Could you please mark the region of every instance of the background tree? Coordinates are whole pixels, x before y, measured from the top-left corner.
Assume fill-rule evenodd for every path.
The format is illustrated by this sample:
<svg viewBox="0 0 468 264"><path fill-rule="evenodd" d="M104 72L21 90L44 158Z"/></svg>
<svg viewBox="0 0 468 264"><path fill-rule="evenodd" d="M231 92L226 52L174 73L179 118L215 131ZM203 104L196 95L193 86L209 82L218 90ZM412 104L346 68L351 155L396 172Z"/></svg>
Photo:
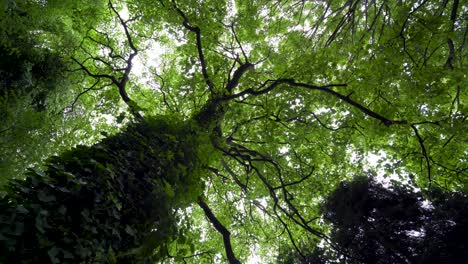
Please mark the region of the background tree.
<svg viewBox="0 0 468 264"><path fill-rule="evenodd" d="M78 142L94 142L97 137L88 131L92 129L88 120L92 116L81 107L72 113L69 106L82 88L84 75L72 69L77 67L72 64L71 55L75 53L88 27L96 27L103 17L102 8L106 5L101 1L58 1L4 1L0 10L0 113L0 153L0 168L3 176L0 181L19 176L31 165L38 166L46 157L69 148ZM76 127L82 127L82 130L72 134ZM89 141L90 137L95 139Z"/></svg>
<svg viewBox="0 0 468 264"><path fill-rule="evenodd" d="M357 177L351 181L341 183L325 201L323 209L323 217L332 227L330 239L342 250L338 252L326 246L316 248L303 259L294 251L285 251L280 255L279 262L284 263L432 263L464 263L468 253L465 240L468 230L466 219L466 208L468 200L466 195L459 193L446 194L439 189L434 189L429 193L424 194L406 185L396 185L384 186L376 181L374 177Z"/></svg>
<svg viewBox="0 0 468 264"><path fill-rule="evenodd" d="M427 196L431 200L426 200L420 192L416 192L408 186L383 186L371 178L363 177L350 182L342 183L331 195L326 202L324 218L332 224L331 239L347 252L352 258L345 263L463 263L468 253L464 239L468 231L464 207L467 207L467 196L459 193L447 194L434 190Z"/></svg>
<svg viewBox="0 0 468 264"><path fill-rule="evenodd" d="M169 208L178 218L179 231L160 261L170 260L195 263L226 260L245 262L255 255L265 262L275 259L281 248L293 248L301 258L308 255L300 249L331 241L327 235L331 228L320 219L319 203L342 181L367 171L388 175L403 183L410 180L409 175L416 175L411 183L426 191L436 186L446 191L467 191L466 135L458 132L466 130L466 72L465 53L466 27L462 22L467 12L457 0L437 3L406 1L195 1L188 3L161 0L108 2L98 8L92 24L77 23L78 32L70 53L56 46L49 49L64 58L72 75L65 78L73 88L70 97L60 93L62 111L58 111L58 126L44 125L43 130L28 131L26 139L8 134L28 147L37 134L45 143L50 139L42 131L54 130L61 136L75 130L78 136L69 136L64 147L78 143L91 144L100 138L99 131L106 135L118 132L112 126L137 120L143 125L149 116L165 115L166 120L181 120L198 124L196 131L207 133L215 150L204 153L208 162L200 181L204 183L203 196L194 200L199 206ZM36 164L50 153L57 152L56 146L64 140L58 135L36 155L15 158L23 162L18 168ZM64 9L59 20L76 22L73 6L56 4ZM3 133L8 158L18 156L18 146ZM34 6L37 10L54 6L53 0ZM91 5L82 4L76 7L80 11ZM23 105L11 109L31 110ZM16 177L10 170L4 178ZM125 138L125 131L119 137Z"/></svg>

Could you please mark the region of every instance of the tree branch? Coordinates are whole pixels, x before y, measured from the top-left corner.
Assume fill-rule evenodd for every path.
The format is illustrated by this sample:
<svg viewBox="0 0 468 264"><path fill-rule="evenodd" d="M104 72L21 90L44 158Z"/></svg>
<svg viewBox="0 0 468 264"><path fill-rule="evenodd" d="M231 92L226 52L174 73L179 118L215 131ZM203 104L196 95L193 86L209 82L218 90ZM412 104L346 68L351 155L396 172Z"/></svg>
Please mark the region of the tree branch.
<svg viewBox="0 0 468 264"><path fill-rule="evenodd" d="M240 261L236 259L236 258L232 249L230 238L230 233L215 216L210 208L205 202L201 196L199 196L198 199L198 204L203 210L205 214L209 220L213 225L218 232L223 236L224 245L226 252L227 257L230 264L240 264Z"/></svg>
<svg viewBox="0 0 468 264"><path fill-rule="evenodd" d="M73 112L74 110L75 105L81 96L85 94L91 90L99 90L99 88L95 88L98 83L99 83L99 79L98 78L92 85L81 92L77 95L71 105L68 106L64 108L59 112L63 113L67 108L70 108L70 111L68 112ZM107 85L106 85L102 87L109 86ZM112 85L112 83L108 84L111 85Z"/></svg>
<svg viewBox="0 0 468 264"><path fill-rule="evenodd" d="M196 44L199 58L202 70L202 74L207 85L211 93L214 94L215 92L214 85L209 76L207 69L207 67L203 50L201 39L201 31L199 27L190 25L189 21L187 17L183 11L177 6L174 0L172 2L174 7L178 14L182 17L183 21L183 26L188 30L196 34Z"/></svg>
<svg viewBox="0 0 468 264"><path fill-rule="evenodd" d="M348 84L333 84L322 86L318 86L302 83L297 82L293 79L279 79L275 80L268 80L261 85L259 90L255 90L251 88L245 90L239 93L224 97L222 100L231 100L246 95L251 95L256 96L260 95L265 94L271 91L281 84L285 84L294 87L299 87L311 90L316 90L327 93L333 96L358 109L365 114L371 117L381 121L385 126L397 125L401 124L405 124L408 122L405 120L392 120L388 119L381 115L371 110L365 106L351 99L350 95L346 96L339 93L331 89L333 87L346 87ZM267 86L268 83L272 83L271 84Z"/></svg>
<svg viewBox="0 0 468 264"><path fill-rule="evenodd" d="M109 1L109 6L112 10L117 16L124 30L127 40L128 43L132 51L129 56L127 60L126 58L127 67L125 67L123 75L120 81L117 85L119 89L119 93L126 104L127 103L130 107L134 107L129 104L132 100L129 97L126 91L126 85L129 79L129 75L131 71L133 64L132 66L132 61L134 58L138 53L138 52L131 36L129 33L127 23L129 21L124 21L121 17L120 15L113 5L111 1Z"/></svg>
<svg viewBox="0 0 468 264"><path fill-rule="evenodd" d="M327 242L331 243L326 235L316 230L309 226L305 220L300 214L296 207L291 203L289 198L290 194L289 193L284 186L286 185L283 180L281 174L281 169L277 162L263 154L255 150L248 149L248 148L239 144L231 142L231 147L228 151L224 150L225 153L232 157L238 157L248 162L248 166L253 170L268 190L271 197L275 203L275 207L277 207L294 222L302 227L309 232L316 236L326 240ZM276 189L267 179L262 173L252 162L265 162L273 166L279 178L284 196L284 201L290 210L288 210L280 205L278 196L275 191ZM289 212L293 210L293 213Z"/></svg>
<svg viewBox="0 0 468 264"><path fill-rule="evenodd" d="M448 69L453 69L453 62L455 58L455 49L454 44L452 38L448 37L447 42L449 50L449 54L446 62L445 65ZM451 24L451 31L453 32L455 27L455 23L457 18L457 12L459 4L459 0L454 0L454 1L451 12L450 19L452 23Z"/></svg>
<svg viewBox="0 0 468 264"><path fill-rule="evenodd" d="M253 67L255 66L247 61L246 63L240 65L234 72L232 79L229 80L227 85L226 86L226 90L230 93L237 87L240 79L247 70L255 68Z"/></svg>
<svg viewBox="0 0 468 264"><path fill-rule="evenodd" d="M79 62L76 58L72 57L71 59L77 63L80 67L83 70L90 76L97 79L104 78L109 79L112 83L116 85L119 83L115 77L111 75L105 74L95 74L90 71L85 65Z"/></svg>
<svg viewBox="0 0 468 264"><path fill-rule="evenodd" d="M411 124L411 126L417 138L421 148L422 154L425 159L427 167L428 178L429 186L430 187L432 183L431 174L431 169L429 157L426 150L424 143L424 141L420 135L418 130L415 124Z"/></svg>
<svg viewBox="0 0 468 264"><path fill-rule="evenodd" d="M241 187L241 189L245 192L247 192L247 185L242 183L234 172L229 166L223 157L222 159L221 157L221 163L224 168L232 177L234 181L237 185Z"/></svg>
<svg viewBox="0 0 468 264"><path fill-rule="evenodd" d="M129 80L129 76L132 69L132 61L138 55L138 50L129 32L127 23L135 20L135 18L125 21L122 18L113 5L111 1L108 1L108 5L114 14L115 13L118 18L120 23L124 30L128 44L131 50L131 51L127 59L119 55L113 55L114 51L113 47L109 43L109 38L107 35L95 30L98 34L104 35L108 42L107 44L97 40L89 36L87 38L94 42L110 49L110 57L120 59L125 61L126 66L122 68L113 67L110 62L105 61L100 58L91 56L83 47L82 49L91 57L81 62L73 57L72 58L80 67L83 70L90 76L94 78L98 81L102 78L110 80L113 85L117 86L121 98L128 106L134 116L141 119L143 117L138 112L138 106L128 95L126 91L126 86ZM88 59L92 59L94 61L99 61L110 67L113 72L121 72L122 76L119 78L109 74L93 74L90 69L85 66L85 64ZM91 90L97 83L90 88L87 91Z"/></svg>
<svg viewBox="0 0 468 264"><path fill-rule="evenodd" d="M234 28L234 23L231 23L230 27L234 36L235 40L239 46L240 49L243 55L245 60L247 61L245 62L248 62L248 58L245 52L237 35Z"/></svg>

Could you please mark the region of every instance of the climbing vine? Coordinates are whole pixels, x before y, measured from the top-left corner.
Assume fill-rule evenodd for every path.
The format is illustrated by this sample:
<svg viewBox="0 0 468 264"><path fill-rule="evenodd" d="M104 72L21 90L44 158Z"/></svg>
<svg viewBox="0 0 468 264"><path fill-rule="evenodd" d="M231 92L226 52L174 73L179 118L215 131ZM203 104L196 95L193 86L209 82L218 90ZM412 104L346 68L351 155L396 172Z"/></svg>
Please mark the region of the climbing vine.
<svg viewBox="0 0 468 264"><path fill-rule="evenodd" d="M129 126L123 133L108 137L92 147L80 146L49 159L45 171L37 170L29 170L25 181L18 180L12 181L2 194L0 221L0 262L5 263L56 263L133 263L137 260L151 259L156 260L166 252L166 246L173 238L176 232L174 209L184 207L196 200L202 191L203 185L201 180L203 168L208 161L207 155L200 154L210 149L209 138L192 123L185 123L164 118L159 118Z"/></svg>

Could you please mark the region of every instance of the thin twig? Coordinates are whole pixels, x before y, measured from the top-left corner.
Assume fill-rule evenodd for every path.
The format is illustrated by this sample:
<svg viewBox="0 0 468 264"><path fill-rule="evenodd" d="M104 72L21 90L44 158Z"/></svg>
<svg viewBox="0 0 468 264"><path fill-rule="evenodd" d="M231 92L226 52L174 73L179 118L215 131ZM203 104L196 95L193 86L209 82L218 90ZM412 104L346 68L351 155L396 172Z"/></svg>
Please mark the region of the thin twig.
<svg viewBox="0 0 468 264"><path fill-rule="evenodd" d="M424 144L424 141L419 133L419 132L415 124L411 124L411 126L417 138L421 148L422 154L425 159L427 167L428 178L429 186L430 187L432 183L431 174L431 169L429 157Z"/></svg>

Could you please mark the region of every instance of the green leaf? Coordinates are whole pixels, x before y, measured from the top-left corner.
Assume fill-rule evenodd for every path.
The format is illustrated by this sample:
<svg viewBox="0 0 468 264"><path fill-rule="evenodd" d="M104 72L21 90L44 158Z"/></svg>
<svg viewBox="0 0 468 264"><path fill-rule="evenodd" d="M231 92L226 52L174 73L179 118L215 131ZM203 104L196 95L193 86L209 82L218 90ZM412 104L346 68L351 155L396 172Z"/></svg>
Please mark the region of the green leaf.
<svg viewBox="0 0 468 264"><path fill-rule="evenodd" d="M43 191L39 191L38 194L38 198L40 201L48 203L49 202L56 201L56 199L54 195L48 194L47 193Z"/></svg>
<svg viewBox="0 0 468 264"><path fill-rule="evenodd" d="M128 225L125 227L125 232L126 232L130 235L135 237L136 235L135 231Z"/></svg>
<svg viewBox="0 0 468 264"><path fill-rule="evenodd" d="M47 252L50 258L51 262L55 264L56 263L60 263L60 261L57 257L57 256L60 251L57 247L54 247Z"/></svg>
<svg viewBox="0 0 468 264"><path fill-rule="evenodd" d="M110 264L116 264L117 262L117 258L116 258L114 250L113 250L111 246L108 251L108 260Z"/></svg>
<svg viewBox="0 0 468 264"><path fill-rule="evenodd" d="M175 197L175 193L173 188L170 183L169 183L164 179L163 178L164 186L164 191L169 198L171 199Z"/></svg>
<svg viewBox="0 0 468 264"><path fill-rule="evenodd" d="M29 209L28 211L24 206L20 204L20 205L17 206L17 211L20 213L25 214L29 213Z"/></svg>

